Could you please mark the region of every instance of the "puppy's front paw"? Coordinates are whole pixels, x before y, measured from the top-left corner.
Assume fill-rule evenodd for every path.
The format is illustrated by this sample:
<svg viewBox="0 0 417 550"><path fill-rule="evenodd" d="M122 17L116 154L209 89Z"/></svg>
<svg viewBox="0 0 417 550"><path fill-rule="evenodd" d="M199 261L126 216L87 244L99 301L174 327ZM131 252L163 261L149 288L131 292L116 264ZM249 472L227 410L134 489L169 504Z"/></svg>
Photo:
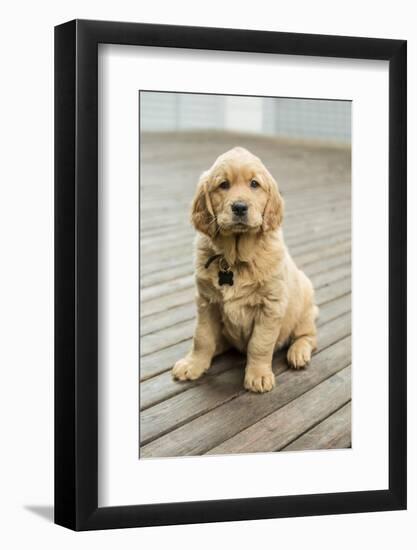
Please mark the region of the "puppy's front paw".
<svg viewBox="0 0 417 550"><path fill-rule="evenodd" d="M253 392L262 393L270 391L275 387L275 377L271 369L272 368L264 369L248 368L245 374L244 385L245 389Z"/></svg>
<svg viewBox="0 0 417 550"><path fill-rule="evenodd" d="M185 357L176 363L172 370L172 374L175 379L183 381L188 380L194 380L200 377L204 373L206 369L200 365L196 364L191 357Z"/></svg>
<svg viewBox="0 0 417 550"><path fill-rule="evenodd" d="M290 366L295 369L303 368L309 363L311 359L311 355L312 351L310 343L304 340L297 340L289 347L287 354L287 359Z"/></svg>

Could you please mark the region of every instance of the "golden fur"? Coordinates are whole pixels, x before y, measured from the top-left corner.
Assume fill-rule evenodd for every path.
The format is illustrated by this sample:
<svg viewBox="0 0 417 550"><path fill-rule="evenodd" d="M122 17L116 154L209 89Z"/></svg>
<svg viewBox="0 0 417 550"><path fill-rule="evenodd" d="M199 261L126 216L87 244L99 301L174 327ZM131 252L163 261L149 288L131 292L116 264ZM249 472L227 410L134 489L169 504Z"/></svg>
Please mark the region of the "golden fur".
<svg viewBox="0 0 417 550"><path fill-rule="evenodd" d="M243 148L235 148L220 156L209 170L202 174L192 206L192 222L199 233L196 244L197 322L191 350L186 357L178 361L173 369L173 376L178 380L196 379L209 369L213 357L233 346L247 355L244 383L246 389L257 392L269 391L275 386L275 380L271 364L274 351L288 344L287 358L290 366L297 368L303 367L310 361L312 352L316 349L316 333L315 320L319 311L314 302L313 286L305 274L297 268L285 245L281 228L284 210L284 203L274 179L259 159ZM234 285L219 285L219 269L228 265L233 272ZM247 212L243 221L231 210L236 201L247 205ZM206 262L215 255L220 255L206 268Z"/></svg>

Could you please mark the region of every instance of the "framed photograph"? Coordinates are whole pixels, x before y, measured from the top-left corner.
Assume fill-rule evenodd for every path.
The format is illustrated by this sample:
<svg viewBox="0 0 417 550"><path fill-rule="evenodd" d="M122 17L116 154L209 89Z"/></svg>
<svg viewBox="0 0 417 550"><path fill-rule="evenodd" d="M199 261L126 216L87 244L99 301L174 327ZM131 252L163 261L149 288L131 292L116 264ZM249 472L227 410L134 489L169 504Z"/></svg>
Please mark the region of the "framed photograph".
<svg viewBox="0 0 417 550"><path fill-rule="evenodd" d="M406 509L406 41L396 40L76 20L55 28L55 523L76 530L85 530Z"/></svg>

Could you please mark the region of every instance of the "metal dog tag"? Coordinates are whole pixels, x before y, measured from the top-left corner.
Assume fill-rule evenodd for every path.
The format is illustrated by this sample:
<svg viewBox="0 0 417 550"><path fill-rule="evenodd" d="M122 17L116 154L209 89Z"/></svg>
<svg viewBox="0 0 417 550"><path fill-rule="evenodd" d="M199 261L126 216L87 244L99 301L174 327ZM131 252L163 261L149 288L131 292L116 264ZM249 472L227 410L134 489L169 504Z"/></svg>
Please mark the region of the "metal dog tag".
<svg viewBox="0 0 417 550"><path fill-rule="evenodd" d="M233 285L233 271L219 271L218 274L218 281L220 286L227 284L231 286Z"/></svg>

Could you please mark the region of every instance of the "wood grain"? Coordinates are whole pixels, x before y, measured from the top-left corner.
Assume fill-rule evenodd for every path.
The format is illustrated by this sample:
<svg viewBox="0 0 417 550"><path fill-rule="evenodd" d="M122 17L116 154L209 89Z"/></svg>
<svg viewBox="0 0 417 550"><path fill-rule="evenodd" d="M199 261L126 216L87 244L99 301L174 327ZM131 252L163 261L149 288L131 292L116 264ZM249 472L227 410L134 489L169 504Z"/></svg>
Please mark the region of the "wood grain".
<svg viewBox="0 0 417 550"><path fill-rule="evenodd" d="M350 398L351 384L351 368L347 367L322 382L278 410L265 417L218 446L211 449L208 454L219 454L248 453L258 451L266 452L280 450L298 437L301 430L309 429L348 402Z"/></svg>
<svg viewBox="0 0 417 550"><path fill-rule="evenodd" d="M290 451L309 450L350 448L351 444L351 401L314 427L298 437L291 443L283 448L282 450Z"/></svg>
<svg viewBox="0 0 417 550"><path fill-rule="evenodd" d="M141 448L141 457L158 456L177 456L203 454L265 416L280 408L348 365L351 357L350 336L344 338L315 356L308 368L298 371L287 369L282 359L277 361L274 365L274 371L277 375L277 385L272 391L265 394L256 394L240 391L225 403L158 438ZM152 413L152 421L157 419L153 414L158 405L141 413L140 429L142 446L145 440L156 436L161 427L155 428L149 420ZM173 402L177 396L164 402L166 408L168 402L169 415L173 415ZM185 414L177 407L178 415ZM229 376L231 371L226 371ZM146 433L141 433L144 428ZM242 375L240 382L244 379Z"/></svg>

